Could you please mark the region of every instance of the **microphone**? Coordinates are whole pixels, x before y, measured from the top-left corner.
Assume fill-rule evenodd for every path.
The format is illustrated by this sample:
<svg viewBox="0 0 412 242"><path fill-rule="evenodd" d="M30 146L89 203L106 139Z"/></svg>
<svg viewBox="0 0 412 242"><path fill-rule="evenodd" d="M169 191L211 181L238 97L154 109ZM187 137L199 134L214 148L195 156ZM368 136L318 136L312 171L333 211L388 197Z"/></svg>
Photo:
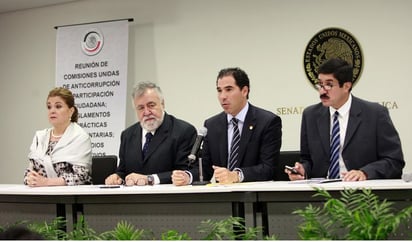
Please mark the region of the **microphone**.
<svg viewBox="0 0 412 242"><path fill-rule="evenodd" d="M412 180L412 173L406 173L402 174L402 180L404 180L406 182L411 182Z"/></svg>
<svg viewBox="0 0 412 242"><path fill-rule="evenodd" d="M189 162L189 164L196 160L197 156L197 154L203 141L203 138L206 136L207 132L207 128L203 127L198 130L198 134L195 142L191 151L190 155L188 156Z"/></svg>

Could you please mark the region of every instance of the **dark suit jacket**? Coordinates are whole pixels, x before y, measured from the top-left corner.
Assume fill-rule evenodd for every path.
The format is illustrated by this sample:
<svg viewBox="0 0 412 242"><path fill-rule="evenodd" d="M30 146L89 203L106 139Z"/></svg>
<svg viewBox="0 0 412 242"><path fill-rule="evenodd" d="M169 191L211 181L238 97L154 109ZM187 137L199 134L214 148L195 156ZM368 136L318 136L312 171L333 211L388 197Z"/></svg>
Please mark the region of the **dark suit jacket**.
<svg viewBox="0 0 412 242"><path fill-rule="evenodd" d="M359 169L365 172L369 179L394 178L401 178L402 170L405 164L402 151L400 139L386 108L377 103L368 102L352 96L352 103L350 108L348 124L342 154L347 170ZM320 103L306 108L303 113L301 128L301 161L305 168L307 177L326 177L330 163L329 159L330 153L329 149L330 145L330 111Z"/></svg>
<svg viewBox="0 0 412 242"><path fill-rule="evenodd" d="M257 181L272 180L274 177L274 168L275 164L279 159L279 155L281 144L282 128L281 118L270 112L249 104L249 109L247 113L241 134L239 153L239 168L243 171L244 177L244 181ZM212 117L205 121L204 125L208 130L207 134L204 140L202 156L203 158L204 176L206 180L210 180L213 175L212 164L222 167L227 167L228 153L228 142L227 131L228 125L226 113L223 112Z"/></svg>
<svg viewBox="0 0 412 242"><path fill-rule="evenodd" d="M147 156L142 161L142 129L139 123L134 124L122 132L121 137L121 143L119 153L119 157L120 161L116 173L124 179L127 175L134 172L148 175L151 174L158 174L161 183L171 183L171 174L174 169L186 170L188 166L188 158L196 137L196 129L190 124L165 113L164 120L160 127L156 131L149 145Z"/></svg>

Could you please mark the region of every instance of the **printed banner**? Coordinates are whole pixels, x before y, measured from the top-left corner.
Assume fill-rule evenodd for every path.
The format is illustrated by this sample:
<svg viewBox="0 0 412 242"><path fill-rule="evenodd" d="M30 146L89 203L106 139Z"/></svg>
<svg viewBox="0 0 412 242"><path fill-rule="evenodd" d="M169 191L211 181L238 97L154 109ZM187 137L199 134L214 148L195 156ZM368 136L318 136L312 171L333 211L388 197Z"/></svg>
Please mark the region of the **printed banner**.
<svg viewBox="0 0 412 242"><path fill-rule="evenodd" d="M120 135L125 126L127 86L128 20L118 21L58 27L57 31L56 56L56 86L68 88L74 93L76 105L79 111L79 124L91 135L93 156L118 155L120 143Z"/></svg>

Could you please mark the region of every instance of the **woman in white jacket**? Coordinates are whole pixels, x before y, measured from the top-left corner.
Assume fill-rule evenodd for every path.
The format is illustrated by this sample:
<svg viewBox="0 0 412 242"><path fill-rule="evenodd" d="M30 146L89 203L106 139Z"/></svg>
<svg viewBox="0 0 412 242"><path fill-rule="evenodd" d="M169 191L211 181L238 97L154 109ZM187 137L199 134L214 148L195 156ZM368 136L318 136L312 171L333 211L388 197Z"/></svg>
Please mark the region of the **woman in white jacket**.
<svg viewBox="0 0 412 242"><path fill-rule="evenodd" d="M26 170L24 176L24 184L32 187L45 186L78 185L91 183L91 140L89 135L77 124L78 116L78 111L74 104L74 97L70 90L58 87L51 90L47 98L48 119L52 127L42 130L36 132L28 155L29 161L29 166Z"/></svg>

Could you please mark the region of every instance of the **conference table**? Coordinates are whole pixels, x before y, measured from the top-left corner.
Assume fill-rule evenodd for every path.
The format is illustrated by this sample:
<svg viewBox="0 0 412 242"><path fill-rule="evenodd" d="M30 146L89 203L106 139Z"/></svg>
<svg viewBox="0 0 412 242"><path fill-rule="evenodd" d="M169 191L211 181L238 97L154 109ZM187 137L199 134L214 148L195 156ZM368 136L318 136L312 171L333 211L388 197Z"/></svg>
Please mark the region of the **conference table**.
<svg viewBox="0 0 412 242"><path fill-rule="evenodd" d="M371 180L356 182L330 182L324 179L314 179L312 180L288 181L278 181L246 184L233 187L233 191L246 190L253 191L256 195L256 202L257 210L254 211L254 220L256 220L256 213L258 210L261 214L263 233L265 235L270 235L269 228L275 226L275 223L270 224L268 220L270 215L275 213L268 212L268 205L273 205L274 210L280 206L287 204L294 204L299 203L305 206L310 203L320 203L326 200L320 196L313 196L316 192L316 188L327 190L333 197L338 197L343 189L371 189L380 199L395 202L402 202L407 205L412 205L412 182L406 182L400 179ZM278 219L277 223L284 224L277 232L281 232L290 226L286 220Z"/></svg>
<svg viewBox="0 0 412 242"><path fill-rule="evenodd" d="M405 202L412 205L412 182L406 182L400 179L388 180L371 180L359 182L336 182L322 183L316 180L288 181L248 182L228 185L212 184L197 186L186 186L178 187L170 184L149 186L127 186L109 187L97 185L39 187L33 188L18 184L0 184L0 203L23 204L29 206L35 204L51 204L57 208L54 216L68 218L72 216L74 224L77 220L79 214L83 214L86 220L89 214L84 210L84 206L97 206L98 213L103 213L115 205L120 207L130 205L149 204L153 206L163 207L172 204L180 204L189 208L190 204L210 204L210 208L200 214L208 219L208 212L214 210L217 204L225 204L231 207L231 212L224 216L245 217L245 204L252 207L252 223L245 226L255 226L259 223L258 218L260 216L264 235L269 235L269 228L274 225L268 223L271 215L268 211L268 206L277 204L322 202L324 198L312 196L316 193L315 188L325 189L334 196L344 189L370 189L383 200ZM105 205L100 207L97 205Z"/></svg>
<svg viewBox="0 0 412 242"><path fill-rule="evenodd" d="M84 215L86 221L89 215L84 206L93 205L105 205L101 212L106 212L113 209L116 206L127 207L127 205L135 205L146 204L154 206L164 207L170 204L228 204L232 211L225 216L244 217L244 203L255 203L256 197L253 192L242 191L236 192L229 186L189 186L177 187L172 184L148 186L114 186L92 185L68 186L36 187L30 187L18 184L0 184L0 203L15 204L23 204L28 206L38 204L51 204L55 205L55 217L61 217L65 220L72 219L74 225L77 223L79 215Z"/></svg>

